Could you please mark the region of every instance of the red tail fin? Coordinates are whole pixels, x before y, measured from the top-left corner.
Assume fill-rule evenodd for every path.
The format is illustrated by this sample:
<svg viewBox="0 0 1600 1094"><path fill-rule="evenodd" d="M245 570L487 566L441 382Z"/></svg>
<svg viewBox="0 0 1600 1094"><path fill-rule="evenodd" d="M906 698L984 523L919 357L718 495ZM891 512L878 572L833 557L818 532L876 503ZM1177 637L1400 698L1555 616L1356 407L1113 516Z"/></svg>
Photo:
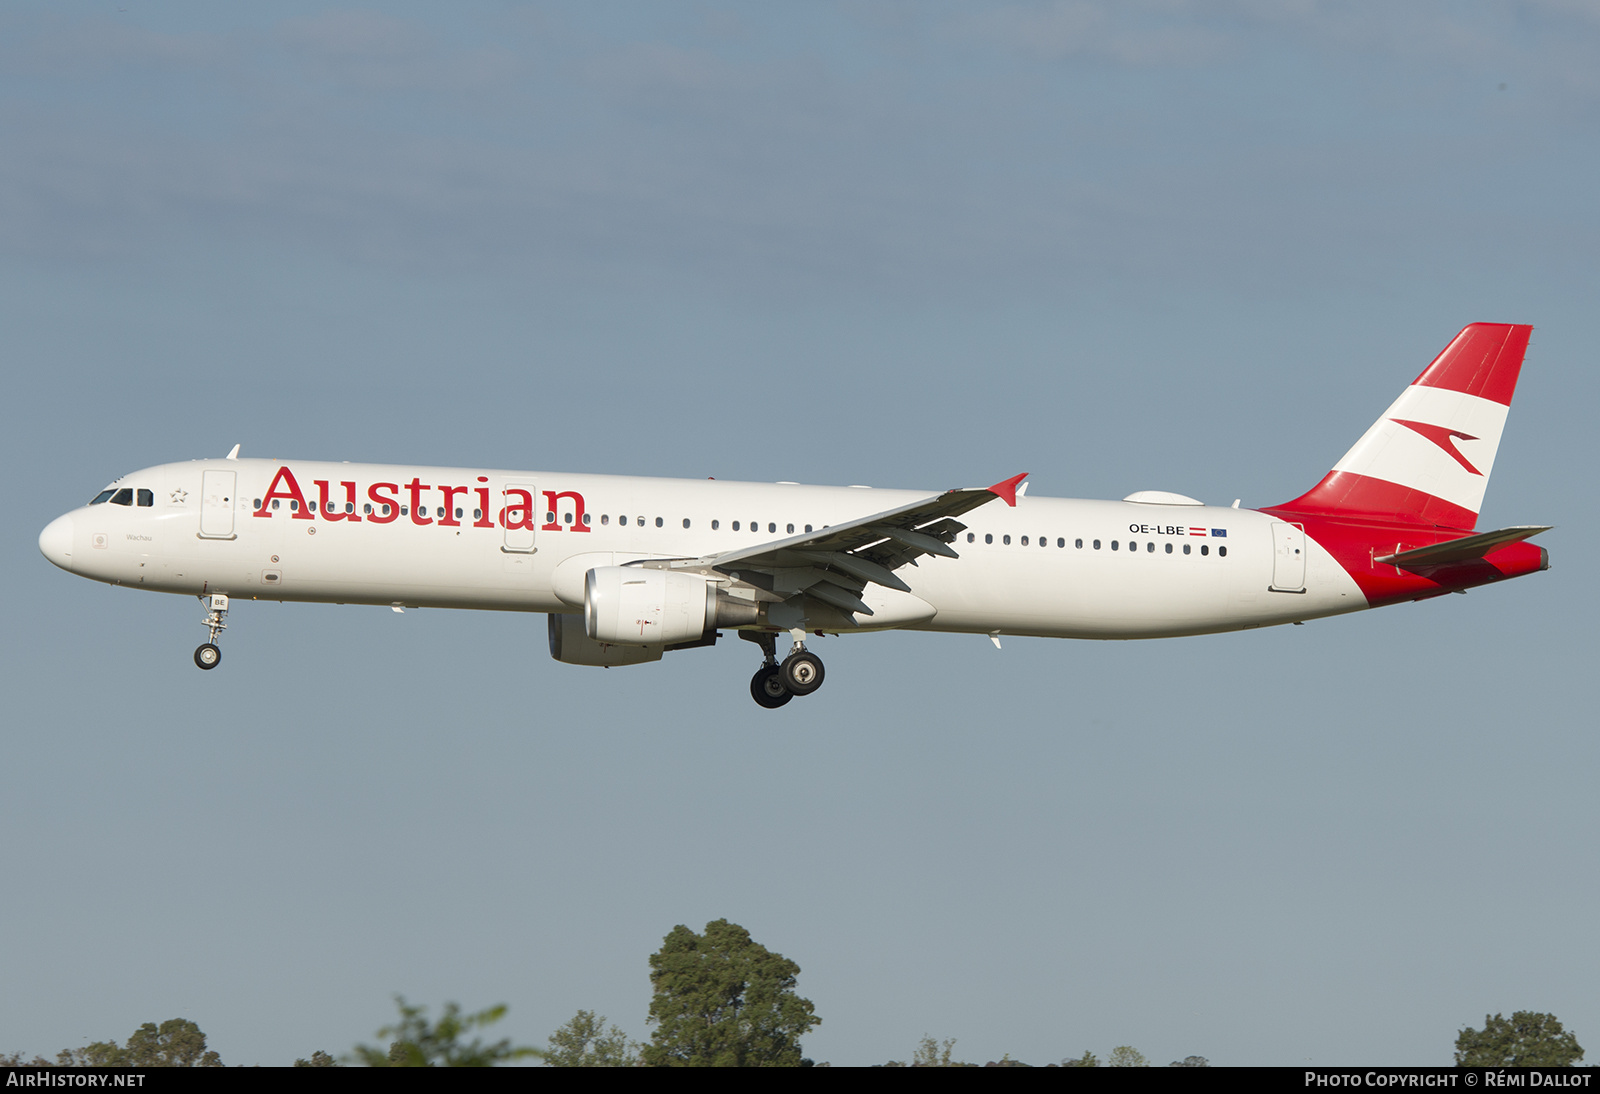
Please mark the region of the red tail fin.
<svg viewBox="0 0 1600 1094"><path fill-rule="evenodd" d="M1275 508L1326 515L1343 515L1469 530L1474 529L1532 328L1526 325L1472 324L1461 332L1311 492Z"/></svg>

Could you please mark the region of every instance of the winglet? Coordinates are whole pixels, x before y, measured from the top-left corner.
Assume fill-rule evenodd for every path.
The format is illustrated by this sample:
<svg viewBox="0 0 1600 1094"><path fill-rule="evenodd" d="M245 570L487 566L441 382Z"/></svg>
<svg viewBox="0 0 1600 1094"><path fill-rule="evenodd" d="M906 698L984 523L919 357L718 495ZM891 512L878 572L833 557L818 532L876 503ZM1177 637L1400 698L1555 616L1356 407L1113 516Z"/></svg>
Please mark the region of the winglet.
<svg viewBox="0 0 1600 1094"><path fill-rule="evenodd" d="M1006 502L1008 506L1015 507L1018 493L1018 486L1029 474L1025 472L991 486L987 489Z"/></svg>

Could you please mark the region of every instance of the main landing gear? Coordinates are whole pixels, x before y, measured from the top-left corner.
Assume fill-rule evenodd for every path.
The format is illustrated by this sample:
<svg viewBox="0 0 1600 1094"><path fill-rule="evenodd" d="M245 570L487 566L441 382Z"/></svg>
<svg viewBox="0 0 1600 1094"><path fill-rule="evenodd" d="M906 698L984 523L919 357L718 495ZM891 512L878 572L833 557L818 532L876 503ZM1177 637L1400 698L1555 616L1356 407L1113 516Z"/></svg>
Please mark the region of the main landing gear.
<svg viewBox="0 0 1600 1094"><path fill-rule="evenodd" d="M763 663L752 678L750 688L753 699L764 708L775 709L788 703L793 697L809 695L817 690L823 682L825 673L821 659L805 648L802 631L796 630L792 650L780 665L776 658L776 637L772 633L740 631L740 637L757 643L761 647L764 657Z"/></svg>
<svg viewBox="0 0 1600 1094"><path fill-rule="evenodd" d="M209 632L208 641L197 648L194 653L195 664L202 670L214 669L221 661L221 652L216 643L221 631L226 628L225 618L228 610L228 597L222 593L199 597L202 603L206 607L207 613L203 621Z"/></svg>

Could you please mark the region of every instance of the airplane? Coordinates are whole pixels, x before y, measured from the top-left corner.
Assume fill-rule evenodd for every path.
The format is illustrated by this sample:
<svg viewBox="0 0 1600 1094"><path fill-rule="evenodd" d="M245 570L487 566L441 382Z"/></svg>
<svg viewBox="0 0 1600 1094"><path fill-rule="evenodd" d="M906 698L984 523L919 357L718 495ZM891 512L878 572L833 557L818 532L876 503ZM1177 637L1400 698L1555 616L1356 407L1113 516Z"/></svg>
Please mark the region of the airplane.
<svg viewBox="0 0 1600 1094"><path fill-rule="evenodd" d="M209 638L193 654L201 670L220 664L219 636L235 600L273 600L547 612L549 652L566 664L613 667L658 661L668 652L713 645L726 629L758 645L763 657L749 687L758 705L775 709L822 686L825 668L806 637L902 629L1009 636L1138 639L1198 635L1293 623L1455 592L1548 569L1548 552L1526 541L1551 526L1518 526L1477 533L1476 523L1532 327L1478 322L1463 329L1315 487L1291 501L1257 510L1209 506L1182 494L1144 489L1117 501L1027 497L1026 475L943 493L844 487L240 458L238 444L226 457L160 465L126 475L43 529L39 549L58 568L110 584L200 597ZM791 647L780 663L776 640L786 633Z"/></svg>

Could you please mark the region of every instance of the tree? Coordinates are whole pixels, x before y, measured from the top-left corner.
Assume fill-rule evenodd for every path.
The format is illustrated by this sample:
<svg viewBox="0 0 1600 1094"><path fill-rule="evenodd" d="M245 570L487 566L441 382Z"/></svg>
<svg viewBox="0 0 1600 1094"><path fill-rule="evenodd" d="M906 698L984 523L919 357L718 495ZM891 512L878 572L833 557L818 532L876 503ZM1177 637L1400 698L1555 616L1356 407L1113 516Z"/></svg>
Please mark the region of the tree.
<svg viewBox="0 0 1600 1094"><path fill-rule="evenodd" d="M650 1066L802 1066L800 1038L820 1022L812 1003L794 993L800 966L754 942L745 929L724 919L708 923L702 936L679 924L666 938L661 949L649 958L654 992L648 1021L656 1027L650 1044L643 1048L643 1061Z"/></svg>
<svg viewBox="0 0 1600 1094"><path fill-rule="evenodd" d="M1186 1057L1181 1061L1174 1061L1169 1064L1170 1067L1210 1067L1208 1059L1202 1056L1191 1055Z"/></svg>
<svg viewBox="0 0 1600 1094"><path fill-rule="evenodd" d="M1063 1059L1061 1067L1095 1067L1099 1066L1099 1059L1090 1051L1086 1050L1082 1057L1071 1059Z"/></svg>
<svg viewBox="0 0 1600 1094"><path fill-rule="evenodd" d="M1484 1067L1557 1067L1574 1066L1585 1054L1572 1033L1564 1031L1561 1022L1551 1014L1518 1011L1508 1020L1498 1013L1491 1017L1486 1015L1484 1029L1480 1031L1469 1028L1461 1030L1456 1041L1455 1066Z"/></svg>
<svg viewBox="0 0 1600 1094"><path fill-rule="evenodd" d="M1107 1066L1114 1067L1148 1067L1149 1063L1146 1057L1133 1047L1124 1045L1113 1049L1107 1060Z"/></svg>
<svg viewBox="0 0 1600 1094"><path fill-rule="evenodd" d="M297 1067L335 1067L340 1066L331 1055L321 1050L316 1050L309 1060L302 1058L297 1058L292 1066Z"/></svg>
<svg viewBox="0 0 1600 1094"><path fill-rule="evenodd" d="M543 1056L543 1051L530 1047L513 1047L508 1038L489 1045L476 1038L469 1044L462 1044L459 1039L467 1032L494 1024L503 1017L507 1009L504 1004L464 1017L456 1003L447 1004L437 1024L429 1024L423 1007L409 1006L401 996L395 996L401 1018L398 1024L377 1031L380 1038L393 1038L387 1050L359 1044L354 1050L357 1062L374 1067L487 1067L521 1058Z"/></svg>
<svg viewBox="0 0 1600 1094"><path fill-rule="evenodd" d="M956 1067L963 1066L952 1058L953 1047L956 1041L953 1037L940 1042L929 1036L925 1035L921 1040L914 1054L911 1066L918 1067Z"/></svg>
<svg viewBox="0 0 1600 1094"><path fill-rule="evenodd" d="M0 1067L18 1068L23 1067L46 1067L53 1066L51 1062L42 1057L35 1055L31 1060L27 1059L20 1052L10 1054L0 1054Z"/></svg>
<svg viewBox="0 0 1600 1094"><path fill-rule="evenodd" d="M222 1062L216 1051L207 1051L205 1035L194 1022L175 1017L160 1024L144 1023L130 1036L123 1047L111 1042L96 1042L75 1050L65 1050L58 1054L57 1065L65 1067L222 1067Z"/></svg>
<svg viewBox="0 0 1600 1094"><path fill-rule="evenodd" d="M593 1012L579 1009L575 1017L551 1035L545 1061L546 1065L560 1067L630 1067L639 1065L638 1045L630 1040L615 1024L606 1030L606 1018Z"/></svg>

